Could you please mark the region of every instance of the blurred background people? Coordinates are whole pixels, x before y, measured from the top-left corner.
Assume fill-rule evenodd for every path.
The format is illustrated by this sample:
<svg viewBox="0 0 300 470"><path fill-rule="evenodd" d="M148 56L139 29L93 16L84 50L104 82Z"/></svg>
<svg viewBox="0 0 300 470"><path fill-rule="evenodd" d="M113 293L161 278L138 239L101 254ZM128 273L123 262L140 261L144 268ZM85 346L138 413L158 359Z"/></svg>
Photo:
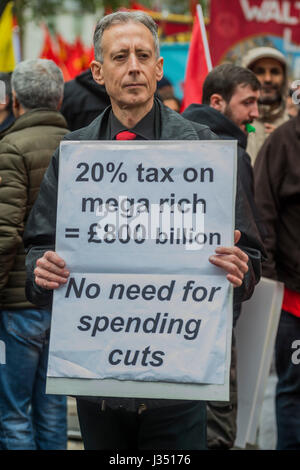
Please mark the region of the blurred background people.
<svg viewBox="0 0 300 470"><path fill-rule="evenodd" d="M104 85L100 85L95 82L92 76L90 68L70 81L66 82L64 88L64 96L61 108L60 110L67 122L68 128L73 131L86 126L92 122L106 107L110 105L110 99L107 93Z"/></svg>
<svg viewBox="0 0 300 470"><path fill-rule="evenodd" d="M25 294L25 255L22 237L26 220L38 194L41 181L54 151L67 131L66 121L58 111L62 101L64 84L61 70L52 61L44 59L34 59L19 63L12 74L12 86L13 112L16 120L6 131L0 143L0 308L0 338L6 345L6 364L1 365L0 384L0 449L5 450L66 449L67 439L66 406L66 396L45 395L45 390L50 323L50 311L39 308L27 301Z"/></svg>
<svg viewBox="0 0 300 470"><path fill-rule="evenodd" d="M1 72L0 75L0 82L3 82L5 90L5 102L1 103L0 100L0 139L1 137L1 133L7 129L13 123L15 119L12 110L12 106L11 83L11 73L7 73Z"/></svg>
<svg viewBox="0 0 300 470"><path fill-rule="evenodd" d="M268 233L265 243L268 258L263 264L263 275L268 278L284 282L284 294L281 314L275 347L275 363L278 380L276 391L277 449L281 450L300 449L300 373L298 356L293 354L299 345L300 331L300 251L299 243L300 230L300 114L277 128L266 141L259 153L254 166L256 201L267 227Z"/></svg>
<svg viewBox="0 0 300 470"><path fill-rule="evenodd" d="M259 117L253 121L253 125L256 131L249 135L247 147L247 151L251 159L253 165L258 153L268 135L277 127L290 118L286 109L287 83L287 64L286 59L282 53L276 49L271 47L257 47L249 51L243 59L242 65L252 70L257 77L261 84L261 89L259 101Z"/></svg>

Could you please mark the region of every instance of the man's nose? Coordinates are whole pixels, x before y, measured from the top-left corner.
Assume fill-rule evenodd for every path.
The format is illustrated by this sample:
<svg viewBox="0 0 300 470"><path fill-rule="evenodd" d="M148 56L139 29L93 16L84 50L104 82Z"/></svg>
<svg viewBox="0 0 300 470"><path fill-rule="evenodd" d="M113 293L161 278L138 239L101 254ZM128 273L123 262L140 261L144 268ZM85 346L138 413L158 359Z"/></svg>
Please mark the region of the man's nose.
<svg viewBox="0 0 300 470"><path fill-rule="evenodd" d="M138 58L135 53L131 53L129 56L128 60L129 72L136 72L140 71L140 64Z"/></svg>
<svg viewBox="0 0 300 470"><path fill-rule="evenodd" d="M256 103L254 104L253 105L250 113L250 117L253 119L257 119L259 116L258 104Z"/></svg>
<svg viewBox="0 0 300 470"><path fill-rule="evenodd" d="M268 83L272 81L272 76L270 72L271 71L265 71L263 78L263 81Z"/></svg>

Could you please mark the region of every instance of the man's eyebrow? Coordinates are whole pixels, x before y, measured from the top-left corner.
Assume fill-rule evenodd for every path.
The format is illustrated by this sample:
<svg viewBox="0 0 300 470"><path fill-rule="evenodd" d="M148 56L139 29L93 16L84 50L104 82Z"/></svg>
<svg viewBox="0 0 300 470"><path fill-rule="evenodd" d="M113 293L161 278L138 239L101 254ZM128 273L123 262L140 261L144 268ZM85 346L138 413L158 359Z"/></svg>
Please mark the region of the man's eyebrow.
<svg viewBox="0 0 300 470"><path fill-rule="evenodd" d="M121 47L123 48L113 50L111 51L111 55L115 55L113 54L128 52L128 50L131 48L127 47ZM142 47L138 47L134 49L136 50L134 51L139 52L145 52L152 53L152 49L150 48Z"/></svg>

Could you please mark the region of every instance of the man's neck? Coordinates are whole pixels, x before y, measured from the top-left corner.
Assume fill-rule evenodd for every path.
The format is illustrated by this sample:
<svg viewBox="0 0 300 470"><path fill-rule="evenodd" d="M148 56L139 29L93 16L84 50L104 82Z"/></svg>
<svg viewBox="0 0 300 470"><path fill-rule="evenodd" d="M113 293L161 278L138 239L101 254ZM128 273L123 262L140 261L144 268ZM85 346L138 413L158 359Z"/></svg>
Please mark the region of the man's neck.
<svg viewBox="0 0 300 470"><path fill-rule="evenodd" d="M148 102L140 106L134 107L121 107L117 104L112 101L112 108L113 112L116 117L127 129L131 129L145 116L150 112L153 106L154 98Z"/></svg>

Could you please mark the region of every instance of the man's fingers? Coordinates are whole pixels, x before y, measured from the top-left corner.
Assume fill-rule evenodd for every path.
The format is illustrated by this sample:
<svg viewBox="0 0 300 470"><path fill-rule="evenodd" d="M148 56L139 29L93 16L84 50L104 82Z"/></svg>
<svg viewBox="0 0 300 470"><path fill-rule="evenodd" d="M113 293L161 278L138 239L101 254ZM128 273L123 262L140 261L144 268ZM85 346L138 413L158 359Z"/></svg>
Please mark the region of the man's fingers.
<svg viewBox="0 0 300 470"><path fill-rule="evenodd" d="M215 265L225 270L227 273L232 275L240 279L243 279L244 275L248 270L248 268L247 264L240 261L237 257L233 256L221 255L217 255L219 256L212 256L210 257L210 261Z"/></svg>
<svg viewBox="0 0 300 470"><path fill-rule="evenodd" d="M37 285L45 289L55 289L66 283L68 279L70 273L65 267L65 261L54 252L52 251L46 251L42 257L38 259L36 263L36 267L34 271L35 277L35 281Z"/></svg>
<svg viewBox="0 0 300 470"><path fill-rule="evenodd" d="M241 232L238 230L234 230L234 244L237 244L241 237Z"/></svg>
<svg viewBox="0 0 300 470"><path fill-rule="evenodd" d="M48 281L42 278L36 277L35 278L35 283L39 286L45 289L50 289L48 290L55 289L59 288L61 284L54 282Z"/></svg>
<svg viewBox="0 0 300 470"><path fill-rule="evenodd" d="M242 279L241 281L241 279L234 276L230 274L229 274L226 276L228 281L232 283L234 287L238 287L242 285L243 281Z"/></svg>
<svg viewBox="0 0 300 470"><path fill-rule="evenodd" d="M70 274L66 271L64 271L56 273L48 269L44 269L40 267L36 267L38 268L35 268L34 273L36 277L44 280L45 281L55 282L59 283L63 283L67 282L68 276Z"/></svg>
<svg viewBox="0 0 300 470"><path fill-rule="evenodd" d="M234 256L240 260L242 262L247 264L248 262L248 255L239 248L237 247L219 247L214 251L219 255L225 255Z"/></svg>
<svg viewBox="0 0 300 470"><path fill-rule="evenodd" d="M56 252L52 251L46 251L41 259L44 259L55 265L60 268L64 268L65 266L65 262Z"/></svg>
<svg viewBox="0 0 300 470"><path fill-rule="evenodd" d="M69 272L65 269L60 267L56 264L53 263L45 258L41 258L37 260L36 265L37 274L41 276L42 276L42 272L43 270L44 275L46 271L50 273L53 273L62 276L68 276Z"/></svg>

